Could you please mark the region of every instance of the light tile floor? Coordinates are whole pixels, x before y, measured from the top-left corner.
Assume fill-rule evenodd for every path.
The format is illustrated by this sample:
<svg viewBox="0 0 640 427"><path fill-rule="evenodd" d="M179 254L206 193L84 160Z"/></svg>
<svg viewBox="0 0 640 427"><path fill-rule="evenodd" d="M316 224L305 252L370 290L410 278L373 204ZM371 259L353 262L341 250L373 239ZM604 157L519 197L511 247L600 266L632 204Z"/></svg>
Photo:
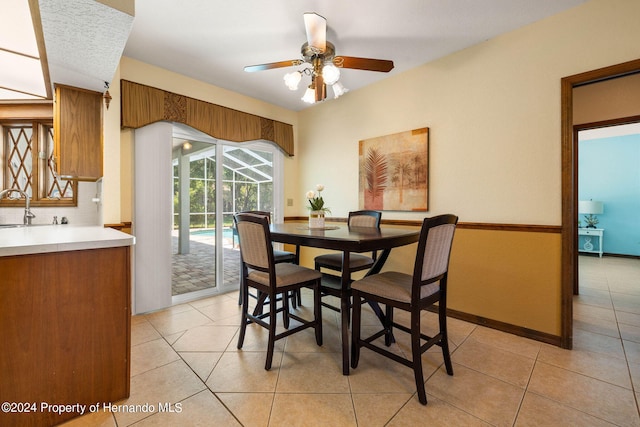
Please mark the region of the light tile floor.
<svg viewBox="0 0 640 427"><path fill-rule="evenodd" d="M459 426L640 426L638 403L640 396L640 261L618 258L601 258L580 256L580 295L574 299L574 350L570 351L454 319L448 319L455 376L446 376L440 353L435 349L424 356L426 388L429 402L426 408L417 402L411 370L363 349L359 367L342 377L337 314L324 309L324 346L316 347L312 331L306 330L277 342L272 370L264 371L266 333L256 325L249 327L243 350L236 349L240 309L237 304L237 293L226 294L172 307L164 311L133 317L132 326L131 396L117 405L153 405L155 412L98 412L71 421L68 426L332 426L405 426L428 425ZM426 330L435 327L435 314L424 313ZM407 350L407 341L400 339L393 349L401 353ZM157 410L164 403L171 403L174 412ZM309 313L309 293L301 312ZM363 320L370 325L375 319L370 315Z"/></svg>

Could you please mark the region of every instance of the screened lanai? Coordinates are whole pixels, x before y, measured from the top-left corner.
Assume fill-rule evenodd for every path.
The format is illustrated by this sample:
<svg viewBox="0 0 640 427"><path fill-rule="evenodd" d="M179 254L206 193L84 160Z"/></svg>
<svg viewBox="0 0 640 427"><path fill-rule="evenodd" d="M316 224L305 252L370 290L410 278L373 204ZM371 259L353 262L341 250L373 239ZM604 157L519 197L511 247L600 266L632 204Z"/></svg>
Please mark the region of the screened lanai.
<svg viewBox="0 0 640 427"><path fill-rule="evenodd" d="M195 292L198 297L204 292L217 288L221 291L237 289L239 284L239 253L233 227L233 215L237 212L247 210L260 210L273 212L274 201L274 150L258 148L247 145L203 141L174 137L173 148L173 207L172 254L172 292L174 296ZM223 249L218 253L217 248Z"/></svg>

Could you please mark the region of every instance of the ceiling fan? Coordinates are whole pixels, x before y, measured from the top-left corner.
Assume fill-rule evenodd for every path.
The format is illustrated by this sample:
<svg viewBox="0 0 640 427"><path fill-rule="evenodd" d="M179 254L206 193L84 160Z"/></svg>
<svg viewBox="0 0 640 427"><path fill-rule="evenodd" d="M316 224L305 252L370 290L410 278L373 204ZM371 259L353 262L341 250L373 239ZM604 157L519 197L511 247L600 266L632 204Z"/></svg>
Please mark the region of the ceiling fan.
<svg viewBox="0 0 640 427"><path fill-rule="evenodd" d="M285 83L290 90L296 90L303 74L311 76L311 83L308 87L302 100L309 103L323 101L326 97L326 84L331 85L336 99L347 91L338 80L340 76L339 68L346 68L382 72L388 72L394 68L393 61L387 60L342 56L335 56L335 46L326 40L326 19L315 13L304 13L304 18L307 41L301 47L302 59L295 59L263 64L247 66L243 69L247 72L252 72L308 64L312 66L284 75Z"/></svg>

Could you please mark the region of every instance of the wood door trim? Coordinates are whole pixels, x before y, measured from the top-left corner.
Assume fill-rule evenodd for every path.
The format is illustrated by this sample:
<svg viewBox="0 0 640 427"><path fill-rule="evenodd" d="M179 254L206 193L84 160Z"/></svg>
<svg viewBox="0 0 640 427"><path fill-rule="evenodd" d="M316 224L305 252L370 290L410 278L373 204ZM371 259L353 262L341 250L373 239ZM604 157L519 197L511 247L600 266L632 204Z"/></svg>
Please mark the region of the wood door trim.
<svg viewBox="0 0 640 427"><path fill-rule="evenodd" d="M561 79L561 160L562 169L561 178L562 220L562 239L561 306L561 347L571 350L573 342L573 291L578 279L577 246L577 151L573 139L573 88L582 85L619 77L640 72L640 59L631 61L566 77Z"/></svg>

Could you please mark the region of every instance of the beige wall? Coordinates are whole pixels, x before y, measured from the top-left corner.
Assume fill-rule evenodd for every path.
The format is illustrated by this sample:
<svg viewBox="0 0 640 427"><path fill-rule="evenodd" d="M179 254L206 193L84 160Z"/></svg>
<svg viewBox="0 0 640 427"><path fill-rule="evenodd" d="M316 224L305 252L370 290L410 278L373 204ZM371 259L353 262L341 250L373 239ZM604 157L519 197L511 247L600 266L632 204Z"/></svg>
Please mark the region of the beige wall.
<svg viewBox="0 0 640 427"><path fill-rule="evenodd" d="M300 161L304 171L301 177L301 190L297 198L300 213L304 214L303 191L322 181L327 189L323 194L339 216L357 205L357 140L426 126L430 128L430 214L455 210L463 221L559 225L561 220L560 177L560 79L566 76L626 61L640 57L640 29L635 18L640 15L640 3L636 0L595 0L584 5L393 77L365 89L351 92L346 96L303 111L300 115L299 127ZM347 176L327 172L328 163L333 170L349 171ZM420 214L394 214L394 217L417 218ZM338 158L334 154L338 148L342 152Z"/></svg>
<svg viewBox="0 0 640 427"><path fill-rule="evenodd" d="M551 225L561 226L560 78L567 76L640 58L640 27L636 22L640 12L640 0L594 0L576 8L387 79L379 83L296 113L125 58L121 62L120 77L293 124L296 156L285 162L285 199L292 198L295 206L285 209L285 216L306 215L305 191L322 182L327 189L322 193L335 216L344 216L358 205L358 140L421 127L430 127L430 215L453 211L464 222ZM451 306L481 316L551 334L560 334L560 235L498 231L459 230L454 247L452 289ZM392 254L387 267L409 271L413 256L409 247ZM111 173L122 175L121 188L132 182L116 164L113 170L105 169L105 192L118 192L109 182ZM126 155L130 138L125 130L120 141L112 140L104 150L120 150L119 156ZM425 215L417 213L385 212L382 218L419 219ZM127 201L121 202L121 219L126 221ZM488 301L477 300L478 292L492 298ZM513 252L504 250L511 247L518 259L504 258Z"/></svg>
<svg viewBox="0 0 640 427"><path fill-rule="evenodd" d="M583 124L635 116L640 116L640 74L636 74L578 87L573 90L573 124Z"/></svg>
<svg viewBox="0 0 640 427"><path fill-rule="evenodd" d="M133 132L128 129L120 129L120 113L119 106L120 100L119 79L129 80L201 100L280 121L293 125L295 145L293 150L298 151L297 134L297 113L242 95L192 79L124 56L121 61L112 86L118 86L117 90L110 90L113 99L112 104L118 104L116 109L111 107L107 115L117 117L117 121L105 120L105 183L104 198L111 202L110 207L105 206L105 223L113 223L132 220L132 154ZM297 176L297 165L295 159L286 157L285 162L285 176ZM293 196L294 188L290 188L287 181L285 185L285 199ZM107 137L108 133L117 133L115 138ZM114 185L109 185L110 182L121 183L120 188ZM285 210L285 216L293 214L290 210Z"/></svg>
<svg viewBox="0 0 640 427"><path fill-rule="evenodd" d="M123 209L131 213L131 198L123 200L122 190L130 196L131 179L130 168L122 181L120 172L125 165L121 165L122 157L121 152L122 148L120 130L120 93L119 76L120 70L119 66L114 75L113 83L111 83L109 90L112 100L108 109L103 108L103 119L104 127L103 138L104 150L103 167L104 175L102 181L102 198L103 220L104 224L116 224L122 221L130 221L130 216L122 217Z"/></svg>
<svg viewBox="0 0 640 427"><path fill-rule="evenodd" d="M561 226L561 188L560 81L563 77L640 58L640 28L635 20L640 14L640 3L636 0L594 0L576 8L390 78L362 90L349 92L345 97L302 111L299 121L300 188L296 200L300 215L304 213L304 191L321 181L325 186L324 196L335 215L342 216L358 206L357 140L422 127L430 127L430 215L451 212L458 214L462 222L550 225ZM555 335L560 335L561 276L560 271L560 234L459 230L453 250L452 268L458 268L451 281L451 306L469 313ZM391 256L388 266L411 271L411 257L400 251ZM384 212L383 218L419 219L424 215L417 213ZM518 263L504 256L517 253Z"/></svg>

